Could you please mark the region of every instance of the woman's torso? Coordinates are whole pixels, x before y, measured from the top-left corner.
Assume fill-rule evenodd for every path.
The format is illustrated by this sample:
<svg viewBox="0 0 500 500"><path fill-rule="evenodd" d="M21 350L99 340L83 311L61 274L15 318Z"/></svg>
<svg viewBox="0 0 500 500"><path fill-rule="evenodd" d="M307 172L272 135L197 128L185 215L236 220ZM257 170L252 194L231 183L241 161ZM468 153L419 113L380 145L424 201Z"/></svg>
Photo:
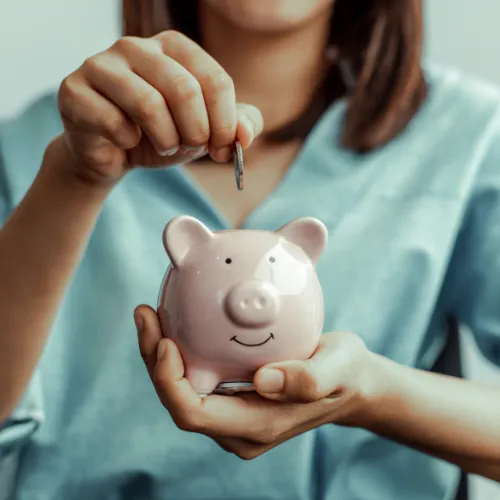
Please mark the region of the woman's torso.
<svg viewBox="0 0 500 500"><path fill-rule="evenodd" d="M326 426L291 440L254 461L245 462L219 449L209 438L179 431L159 402L139 356L132 314L135 306L143 302L154 305L168 261L160 237L166 221L179 214L192 214L217 231L228 224L181 167L157 171L135 170L109 195L83 260L67 292L29 392L7 428L0 431L0 441L10 452L13 500L93 499L252 500L341 500L451 499L458 472L454 467L360 430ZM308 215L320 218L330 230L329 247L317 267L325 298L325 331L350 330L359 334L370 349L407 365L430 368L444 340L445 300L440 293L477 167L477 155L485 130L493 114L494 92L477 100L475 84L464 87L453 73L432 72L429 101L402 135L382 150L363 156L340 149L336 142L341 125L343 104L334 105L321 119L278 188L244 221L243 228L275 229L296 217ZM47 142L61 130L54 97L48 97L7 127L0 129L8 192L12 203L18 203L34 177Z"/></svg>

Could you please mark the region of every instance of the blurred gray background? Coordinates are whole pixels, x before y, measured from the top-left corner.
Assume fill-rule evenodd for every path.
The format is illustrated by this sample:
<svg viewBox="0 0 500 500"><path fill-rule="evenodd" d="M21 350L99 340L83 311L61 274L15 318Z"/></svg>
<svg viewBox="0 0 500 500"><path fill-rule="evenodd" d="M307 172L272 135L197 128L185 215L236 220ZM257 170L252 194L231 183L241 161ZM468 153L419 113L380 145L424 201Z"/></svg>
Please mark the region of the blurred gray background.
<svg viewBox="0 0 500 500"><path fill-rule="evenodd" d="M0 119L15 115L29 102L40 94L56 87L63 77L76 68L86 57L109 46L119 33L118 0L45 0L41 2L37 0L0 1ZM426 55L431 59L451 65L500 85L500 0L426 0L426 22L427 26ZM467 373L470 378L500 384L500 371L484 361L479 354L468 333L464 332L464 351ZM480 478L471 478L472 500L500 500L500 485Z"/></svg>

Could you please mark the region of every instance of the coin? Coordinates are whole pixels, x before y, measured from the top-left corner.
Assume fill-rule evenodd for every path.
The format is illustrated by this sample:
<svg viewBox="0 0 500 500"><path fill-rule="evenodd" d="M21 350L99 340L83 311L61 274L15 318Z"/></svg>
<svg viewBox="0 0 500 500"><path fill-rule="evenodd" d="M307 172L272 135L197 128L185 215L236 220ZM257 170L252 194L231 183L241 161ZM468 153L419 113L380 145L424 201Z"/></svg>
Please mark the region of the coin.
<svg viewBox="0 0 500 500"><path fill-rule="evenodd" d="M230 396L243 392L255 392L255 388L253 382L223 382L218 385L214 392L216 394Z"/></svg>
<svg viewBox="0 0 500 500"><path fill-rule="evenodd" d="M234 145L233 158L234 167L236 182L237 187L239 191L243 190L243 176L244 172L243 159L243 153L241 145L237 140Z"/></svg>

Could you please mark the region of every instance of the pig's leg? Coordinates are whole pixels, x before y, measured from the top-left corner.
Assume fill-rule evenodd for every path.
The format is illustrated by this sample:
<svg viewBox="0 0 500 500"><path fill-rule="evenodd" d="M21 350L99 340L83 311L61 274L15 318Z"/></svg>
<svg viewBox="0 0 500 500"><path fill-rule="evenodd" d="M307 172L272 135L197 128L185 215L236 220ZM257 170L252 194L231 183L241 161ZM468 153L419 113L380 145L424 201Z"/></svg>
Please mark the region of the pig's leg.
<svg viewBox="0 0 500 500"><path fill-rule="evenodd" d="M191 367L186 372L185 376L199 395L204 397L212 393L220 382L220 376L211 369L199 367Z"/></svg>

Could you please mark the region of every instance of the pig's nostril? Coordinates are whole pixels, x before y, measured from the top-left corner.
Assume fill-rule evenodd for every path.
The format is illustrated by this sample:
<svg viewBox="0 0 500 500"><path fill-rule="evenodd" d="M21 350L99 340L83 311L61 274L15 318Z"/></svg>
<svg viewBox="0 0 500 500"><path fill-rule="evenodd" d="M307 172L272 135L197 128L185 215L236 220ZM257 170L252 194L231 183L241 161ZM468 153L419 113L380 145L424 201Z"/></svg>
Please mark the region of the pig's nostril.
<svg viewBox="0 0 500 500"><path fill-rule="evenodd" d="M267 304L267 300L263 297L259 297L255 299L254 304L257 310L258 309L263 309L265 308Z"/></svg>

